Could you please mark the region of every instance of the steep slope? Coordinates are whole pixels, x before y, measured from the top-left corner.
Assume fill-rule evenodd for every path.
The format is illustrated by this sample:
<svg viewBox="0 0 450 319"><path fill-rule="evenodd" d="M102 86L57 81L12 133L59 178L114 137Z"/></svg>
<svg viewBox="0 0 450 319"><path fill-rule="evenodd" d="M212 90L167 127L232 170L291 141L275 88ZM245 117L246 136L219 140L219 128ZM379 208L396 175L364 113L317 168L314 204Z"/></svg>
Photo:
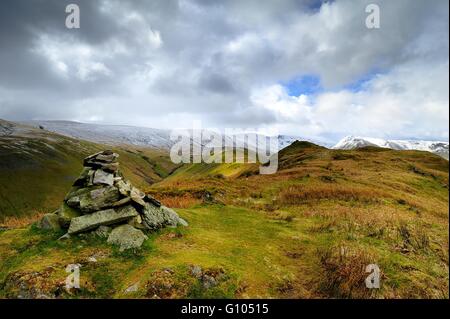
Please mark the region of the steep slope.
<svg viewBox="0 0 450 319"><path fill-rule="evenodd" d="M438 155L448 160L449 158L449 143L447 142L432 141L412 140L386 140L377 138L361 137L347 136L337 143L332 149L339 149L350 150L364 147L369 146L375 146L384 148L388 148L396 150L414 150L427 151Z"/></svg>
<svg viewBox="0 0 450 319"><path fill-rule="evenodd" d="M0 222L7 216L16 216L31 215L56 209L61 199L70 188L72 180L78 176L82 168L81 159L90 154L110 147L104 145L92 143L67 137L44 130L6 121L1 121L0 144ZM125 175L139 187L147 186L167 176L176 166L170 160L166 153L146 149L142 150L128 147L114 147L124 161L123 170Z"/></svg>

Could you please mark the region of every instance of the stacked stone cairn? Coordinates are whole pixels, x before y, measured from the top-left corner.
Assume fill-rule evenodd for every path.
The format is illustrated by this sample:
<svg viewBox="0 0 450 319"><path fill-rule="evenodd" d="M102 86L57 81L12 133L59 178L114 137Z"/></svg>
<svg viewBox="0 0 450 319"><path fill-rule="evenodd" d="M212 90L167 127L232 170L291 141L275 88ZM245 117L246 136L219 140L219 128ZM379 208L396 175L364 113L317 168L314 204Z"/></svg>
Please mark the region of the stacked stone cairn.
<svg viewBox="0 0 450 319"><path fill-rule="evenodd" d="M61 239L69 238L74 235L90 232L102 237L107 238L107 242L118 245L123 250L140 247L147 237L144 232L166 227L187 226L187 222L182 219L172 210L164 206L158 201L149 195L144 193L127 181L119 171L118 154L108 150L91 155L84 159L84 168L81 174L75 181L72 188L66 196L64 201L60 208L52 214L45 215L39 223L40 227L46 229L67 229L67 234L61 237Z"/></svg>

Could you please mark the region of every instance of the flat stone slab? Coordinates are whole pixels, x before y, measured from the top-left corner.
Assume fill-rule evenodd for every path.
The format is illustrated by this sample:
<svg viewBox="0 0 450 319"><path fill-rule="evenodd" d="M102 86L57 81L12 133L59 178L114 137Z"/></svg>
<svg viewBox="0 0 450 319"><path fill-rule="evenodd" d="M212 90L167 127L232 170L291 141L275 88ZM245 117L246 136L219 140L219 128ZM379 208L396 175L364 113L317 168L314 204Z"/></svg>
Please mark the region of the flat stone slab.
<svg viewBox="0 0 450 319"><path fill-rule="evenodd" d="M138 212L131 206L127 206L115 209L110 209L104 210L74 218L71 221L70 226L68 232L70 234L75 234L87 231L98 227L104 225L108 225L125 221L134 217L138 215Z"/></svg>
<svg viewBox="0 0 450 319"><path fill-rule="evenodd" d="M93 184L97 185L100 184L112 186L114 183L114 175L110 173L108 173L100 169L95 171L93 180Z"/></svg>
<svg viewBox="0 0 450 319"><path fill-rule="evenodd" d="M119 192L117 188L113 186L105 186L104 188L96 189L90 191L90 192L86 193L79 197L79 207L83 213L88 213L98 211L107 207L111 207L113 203L117 202L120 198ZM70 205L69 200L68 203Z"/></svg>

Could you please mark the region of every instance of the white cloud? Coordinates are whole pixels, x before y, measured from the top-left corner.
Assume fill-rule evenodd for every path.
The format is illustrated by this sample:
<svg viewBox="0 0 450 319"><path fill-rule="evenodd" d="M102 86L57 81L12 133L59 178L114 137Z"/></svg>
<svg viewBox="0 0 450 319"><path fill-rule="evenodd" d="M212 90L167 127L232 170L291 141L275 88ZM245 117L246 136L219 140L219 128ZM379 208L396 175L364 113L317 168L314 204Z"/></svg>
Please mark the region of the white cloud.
<svg viewBox="0 0 450 319"><path fill-rule="evenodd" d="M283 0L279 2L248 0L232 0L218 4L194 0L177 1L100 1L98 15L90 27L86 15L78 33L51 27L34 28L29 40L20 42L38 58L36 63L48 62L48 68L59 81L49 80L46 87L39 74L16 67L10 74L21 73L36 86L28 91L20 85L8 90L9 83L0 82L8 97L8 106L2 105L0 116L14 114L45 118L51 114L63 119L91 120L162 127L197 118L216 126L255 126L279 128L281 132L306 136L338 138L348 134L388 137L423 137L448 139L448 1L377 0L381 10L381 29L370 30L365 27L365 6L374 0L338 0L311 7L311 1ZM281 84L304 74L319 77L324 90L320 93L292 97ZM377 76L371 79L358 92L344 88L377 72ZM0 59L13 55L6 44L0 53Z"/></svg>
<svg viewBox="0 0 450 319"><path fill-rule="evenodd" d="M298 131L304 134L332 134L339 136L350 134L361 134L369 136L387 138L401 138L422 137L444 139L449 139L449 108L448 75L449 63L445 63L413 63L402 65L385 74L378 75L364 85L364 89L360 91L341 90L319 94L313 99L309 99L303 96L297 98L289 96L284 88L278 85L257 91L252 97L254 104L276 113L279 119L298 124ZM305 118L312 126L305 126Z"/></svg>

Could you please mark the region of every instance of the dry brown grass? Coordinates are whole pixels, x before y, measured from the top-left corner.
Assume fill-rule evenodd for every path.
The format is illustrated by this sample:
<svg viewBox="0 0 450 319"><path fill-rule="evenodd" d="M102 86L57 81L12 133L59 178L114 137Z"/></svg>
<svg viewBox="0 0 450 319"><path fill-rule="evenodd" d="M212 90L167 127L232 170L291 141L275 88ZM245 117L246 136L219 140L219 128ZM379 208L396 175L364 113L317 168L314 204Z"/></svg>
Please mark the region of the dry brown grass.
<svg viewBox="0 0 450 319"><path fill-rule="evenodd" d="M318 282L318 290L322 293L331 298L368 298L373 297L373 290L365 288L365 280L368 275L365 271L367 265L374 263L374 257L365 251L352 249L344 246L337 246L335 247L319 250L317 254L319 258L322 272Z"/></svg>
<svg viewBox="0 0 450 319"><path fill-rule="evenodd" d="M0 227L11 229L9 228L22 228L26 227L35 222L36 222L42 218L46 213L47 212L42 212L36 211L35 213L30 215L16 217L18 216L7 216L4 220L0 225Z"/></svg>
<svg viewBox="0 0 450 319"><path fill-rule="evenodd" d="M190 208L194 206L202 203L202 199L192 196L192 194L186 193L185 194L178 196L159 196L158 200L160 200L165 206L173 208Z"/></svg>
<svg viewBox="0 0 450 319"><path fill-rule="evenodd" d="M291 186L281 191L278 198L279 204L292 205L302 204L308 201L315 200L331 200L352 201L373 202L377 202L382 198L388 198L391 196L387 193L362 186L355 187L351 186L344 186L333 184L319 184L317 185L299 185Z"/></svg>

